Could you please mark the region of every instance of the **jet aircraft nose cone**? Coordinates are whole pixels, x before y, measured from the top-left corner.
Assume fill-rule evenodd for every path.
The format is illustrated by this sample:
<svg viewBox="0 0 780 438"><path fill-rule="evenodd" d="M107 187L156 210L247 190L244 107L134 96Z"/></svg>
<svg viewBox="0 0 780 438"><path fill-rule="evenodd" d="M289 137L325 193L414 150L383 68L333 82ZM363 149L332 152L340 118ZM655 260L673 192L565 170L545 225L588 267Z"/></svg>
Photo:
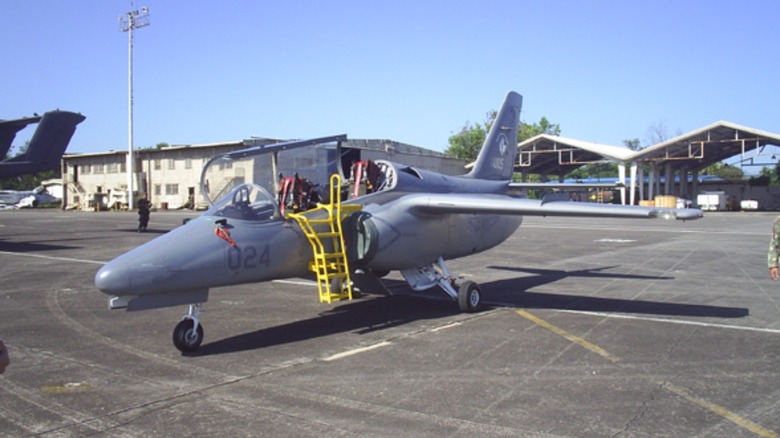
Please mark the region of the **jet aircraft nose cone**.
<svg viewBox="0 0 780 438"><path fill-rule="evenodd" d="M163 287L169 272L163 258L158 252L148 248L140 247L111 261L105 265L95 274L95 286L102 292L113 296L130 295L142 295L158 292L159 287Z"/></svg>
<svg viewBox="0 0 780 438"><path fill-rule="evenodd" d="M102 292L111 295L120 295L124 293L127 293L130 286L130 276L127 269L122 269L117 263L111 262L102 267L96 274L95 279L95 286Z"/></svg>

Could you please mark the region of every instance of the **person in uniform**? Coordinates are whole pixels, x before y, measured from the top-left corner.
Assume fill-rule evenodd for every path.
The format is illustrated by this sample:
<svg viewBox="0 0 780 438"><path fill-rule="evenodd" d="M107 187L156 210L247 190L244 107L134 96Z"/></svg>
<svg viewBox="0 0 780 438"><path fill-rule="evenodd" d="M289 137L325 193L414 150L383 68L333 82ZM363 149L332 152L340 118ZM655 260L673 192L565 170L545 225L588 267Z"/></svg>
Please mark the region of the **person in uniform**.
<svg viewBox="0 0 780 438"><path fill-rule="evenodd" d="M780 277L780 273L778 269L778 258L780 258L780 216L778 216L773 220L772 233L768 253L768 265L770 278L777 281Z"/></svg>
<svg viewBox="0 0 780 438"><path fill-rule="evenodd" d="M143 198L138 201L138 207L139 223L138 232L146 231L148 224L150 216L150 210L151 204L148 199L146 194L144 194Z"/></svg>

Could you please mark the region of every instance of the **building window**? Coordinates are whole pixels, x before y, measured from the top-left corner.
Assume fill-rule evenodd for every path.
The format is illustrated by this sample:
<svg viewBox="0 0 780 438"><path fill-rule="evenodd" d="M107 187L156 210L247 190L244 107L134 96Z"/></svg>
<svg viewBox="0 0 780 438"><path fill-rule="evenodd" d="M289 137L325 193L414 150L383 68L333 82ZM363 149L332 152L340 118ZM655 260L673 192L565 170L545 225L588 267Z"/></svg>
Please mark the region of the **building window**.
<svg viewBox="0 0 780 438"><path fill-rule="evenodd" d="M175 170L175 160L172 158L168 160L168 170Z"/></svg>
<svg viewBox="0 0 780 438"><path fill-rule="evenodd" d="M192 169L192 159L190 158L186 158L185 163L185 169Z"/></svg>
<svg viewBox="0 0 780 438"><path fill-rule="evenodd" d="M92 167L88 164L86 165L80 165L80 170L82 174L90 174L91 168Z"/></svg>
<svg viewBox="0 0 780 438"><path fill-rule="evenodd" d="M104 173L103 163L99 163L93 165L93 173L97 174L101 174Z"/></svg>
<svg viewBox="0 0 780 438"><path fill-rule="evenodd" d="M159 159L155 159L154 162L154 170L161 170L161 164Z"/></svg>
<svg viewBox="0 0 780 438"><path fill-rule="evenodd" d="M108 163L106 167L107 167L107 173L111 174L113 173L117 173L118 167L118 163L114 163L116 162L112 163Z"/></svg>
<svg viewBox="0 0 780 438"><path fill-rule="evenodd" d="M168 195L178 195L178 184L166 184L165 187L165 194Z"/></svg>
<svg viewBox="0 0 780 438"><path fill-rule="evenodd" d="M154 193L156 196L160 196L162 193L161 189L161 185L159 184L155 184L154 187Z"/></svg>

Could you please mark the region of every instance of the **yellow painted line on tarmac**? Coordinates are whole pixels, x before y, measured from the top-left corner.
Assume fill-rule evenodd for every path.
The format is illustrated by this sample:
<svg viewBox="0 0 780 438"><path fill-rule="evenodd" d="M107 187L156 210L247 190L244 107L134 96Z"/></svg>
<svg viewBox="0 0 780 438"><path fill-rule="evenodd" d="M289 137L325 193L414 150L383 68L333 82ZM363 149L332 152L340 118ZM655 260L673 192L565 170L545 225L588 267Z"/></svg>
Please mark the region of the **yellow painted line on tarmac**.
<svg viewBox="0 0 780 438"><path fill-rule="evenodd" d="M760 437L769 438L780 438L780 435L773 431L765 428L723 407L697 397L688 391L667 382L665 383L658 383L667 390L681 397L687 401L724 418ZM609 360L614 363L618 362L620 358L611 354L602 348L597 346L550 323L524 310L516 310L517 314L585 348Z"/></svg>
<svg viewBox="0 0 780 438"><path fill-rule="evenodd" d="M577 344L601 356L614 363L618 362L620 358L611 354L602 348L596 345L591 343L580 337L570 333L524 310L516 310L517 314Z"/></svg>
<svg viewBox="0 0 780 438"><path fill-rule="evenodd" d="M761 437L770 438L778 438L778 434L740 416L720 406L697 397L684 389L668 383L664 383L664 388L674 393L688 401L703 408L724 418L753 433Z"/></svg>

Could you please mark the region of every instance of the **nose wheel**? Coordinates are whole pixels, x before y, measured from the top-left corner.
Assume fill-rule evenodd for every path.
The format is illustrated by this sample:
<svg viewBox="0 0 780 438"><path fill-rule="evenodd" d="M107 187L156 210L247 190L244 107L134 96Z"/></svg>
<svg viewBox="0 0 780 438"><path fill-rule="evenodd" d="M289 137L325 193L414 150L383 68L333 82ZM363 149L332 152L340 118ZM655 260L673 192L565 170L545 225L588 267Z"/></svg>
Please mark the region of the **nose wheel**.
<svg viewBox="0 0 780 438"><path fill-rule="evenodd" d="M198 317L201 312L202 304L190 305L188 314L184 316L182 320L178 323L174 329L172 337L173 342L176 348L182 352L190 352L196 350L201 344L203 340L203 329Z"/></svg>

